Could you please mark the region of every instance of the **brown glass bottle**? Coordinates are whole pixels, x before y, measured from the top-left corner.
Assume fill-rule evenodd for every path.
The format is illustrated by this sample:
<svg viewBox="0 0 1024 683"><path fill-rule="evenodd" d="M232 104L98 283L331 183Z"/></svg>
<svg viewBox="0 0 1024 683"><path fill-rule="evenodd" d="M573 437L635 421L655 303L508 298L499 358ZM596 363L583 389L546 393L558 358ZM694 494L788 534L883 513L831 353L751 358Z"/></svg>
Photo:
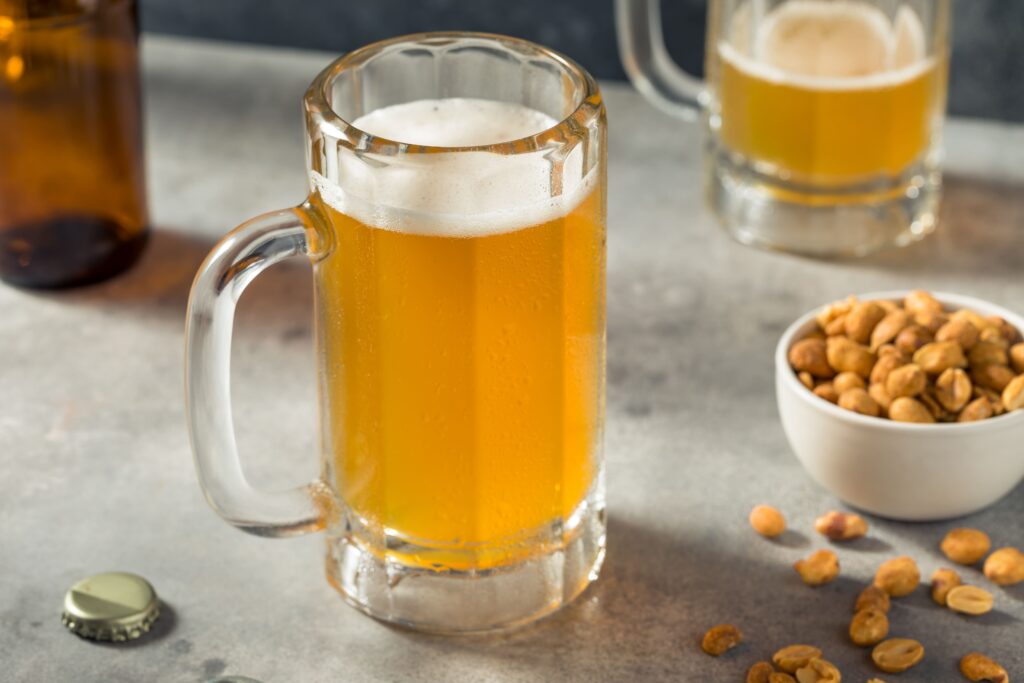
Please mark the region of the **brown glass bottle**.
<svg viewBox="0 0 1024 683"><path fill-rule="evenodd" d="M148 233L143 166L136 7L135 0L0 0L0 279L24 287L63 287L95 282L124 270L140 256Z"/></svg>

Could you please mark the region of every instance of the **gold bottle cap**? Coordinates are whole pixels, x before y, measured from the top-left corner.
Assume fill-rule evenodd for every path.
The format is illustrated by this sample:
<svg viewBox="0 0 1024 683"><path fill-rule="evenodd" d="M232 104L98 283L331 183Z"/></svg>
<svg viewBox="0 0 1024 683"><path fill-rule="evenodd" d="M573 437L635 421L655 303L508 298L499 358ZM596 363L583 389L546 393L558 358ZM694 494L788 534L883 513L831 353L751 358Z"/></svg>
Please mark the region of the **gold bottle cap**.
<svg viewBox="0 0 1024 683"><path fill-rule="evenodd" d="M70 588L65 597L62 623L77 635L95 640L121 642L134 639L148 632L159 615L159 600L153 587L143 578L134 574L119 572L111 572L94 575L79 581Z"/></svg>

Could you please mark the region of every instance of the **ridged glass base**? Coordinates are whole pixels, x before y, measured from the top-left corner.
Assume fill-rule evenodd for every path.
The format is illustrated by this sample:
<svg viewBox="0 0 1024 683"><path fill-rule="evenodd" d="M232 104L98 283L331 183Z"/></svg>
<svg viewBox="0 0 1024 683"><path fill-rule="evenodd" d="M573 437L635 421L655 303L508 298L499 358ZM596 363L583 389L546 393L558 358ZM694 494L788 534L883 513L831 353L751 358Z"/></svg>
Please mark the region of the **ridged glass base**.
<svg viewBox="0 0 1024 683"><path fill-rule="evenodd" d="M442 633L469 633L504 629L530 623L569 603L596 579L604 557L606 529L603 497L596 494L583 501L568 521L555 523L515 545L518 549L538 548L519 561L483 569L432 569L422 561L414 564L407 558L422 558L437 554L437 549L416 547L406 541L387 535L382 539L374 539L350 519L328 533L327 577L330 583L355 607L376 618L412 629Z"/></svg>
<svg viewBox="0 0 1024 683"><path fill-rule="evenodd" d="M735 158L728 151L711 144L705 150L705 187L708 202L729 234L741 243L814 257L836 257L863 256L887 247L907 245L930 234L935 229L942 174L932 165L920 162L898 178L863 184L822 188L793 183L759 171Z"/></svg>

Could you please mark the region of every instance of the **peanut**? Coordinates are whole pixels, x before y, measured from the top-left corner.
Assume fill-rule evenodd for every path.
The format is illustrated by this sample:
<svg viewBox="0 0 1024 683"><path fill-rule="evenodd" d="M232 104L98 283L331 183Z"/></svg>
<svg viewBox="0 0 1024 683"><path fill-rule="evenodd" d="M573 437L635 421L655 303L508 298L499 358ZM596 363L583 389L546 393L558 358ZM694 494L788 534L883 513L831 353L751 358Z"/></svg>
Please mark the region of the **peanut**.
<svg viewBox="0 0 1024 683"><path fill-rule="evenodd" d="M771 683L797 683L793 677L787 673L779 672L774 672L769 675L768 682Z"/></svg>
<svg viewBox="0 0 1024 683"><path fill-rule="evenodd" d="M1020 341L1021 336L1020 331L1000 316L994 315L986 317L1000 333L1005 340L1010 344Z"/></svg>
<svg viewBox="0 0 1024 683"><path fill-rule="evenodd" d="M895 421L917 423L931 423L935 422L935 418L925 405L913 398L905 397L901 397L893 400L888 410L889 418Z"/></svg>
<svg viewBox="0 0 1024 683"><path fill-rule="evenodd" d="M1016 377L1009 382L1004 389L1001 397L1003 405L1007 411L1011 411L1024 409L1024 373Z"/></svg>
<svg viewBox="0 0 1024 683"><path fill-rule="evenodd" d="M955 342L948 341L946 342L931 342L919 348L913 355L913 361L921 367L928 374L937 375L951 367L965 367L968 363L960 346Z"/></svg>
<svg viewBox="0 0 1024 683"><path fill-rule="evenodd" d="M806 338L795 343L789 350L788 359L791 365L798 371L807 372L816 377L825 378L831 378L835 373L829 365L826 355L826 342L820 339Z"/></svg>
<svg viewBox="0 0 1024 683"><path fill-rule="evenodd" d="M832 403L838 403L839 396L831 382L822 382L814 388L813 393L817 396Z"/></svg>
<svg viewBox="0 0 1024 683"><path fill-rule="evenodd" d="M1009 683L1008 674L1004 668L992 659L979 652L972 652L967 654L960 660L959 667L962 674L970 681L987 681L991 683Z"/></svg>
<svg viewBox="0 0 1024 683"><path fill-rule="evenodd" d="M927 386L927 377L921 367L912 363L898 368L889 373L886 383L887 392L893 398L918 396Z"/></svg>
<svg viewBox="0 0 1024 683"><path fill-rule="evenodd" d="M897 336L894 343L896 347L904 353L910 355L914 353L920 348L933 341L933 337L931 333L920 325L912 324L903 329Z"/></svg>
<svg viewBox="0 0 1024 683"><path fill-rule="evenodd" d="M915 315L918 313L929 312L941 313L943 310L942 304L937 300L929 292L922 290L912 290L904 299L904 307L908 313Z"/></svg>
<svg viewBox="0 0 1024 683"><path fill-rule="evenodd" d="M873 584L885 592L890 596L898 598L910 594L918 585L920 581L920 572L914 560L906 555L885 561L877 570Z"/></svg>
<svg viewBox="0 0 1024 683"><path fill-rule="evenodd" d="M935 396L937 400L946 410L955 413L963 409L972 396L972 384L966 372L959 368L949 368L939 375L935 383Z"/></svg>
<svg viewBox="0 0 1024 683"><path fill-rule="evenodd" d="M990 612L993 607L994 600L992 594L978 587L967 585L961 585L951 589L946 596L946 606L952 610L964 614L977 616Z"/></svg>
<svg viewBox="0 0 1024 683"><path fill-rule="evenodd" d="M839 407L868 416L875 417L879 416L880 412L880 407L868 393L864 388L852 388L840 394L838 401Z"/></svg>
<svg viewBox="0 0 1024 683"><path fill-rule="evenodd" d="M818 518L815 522L816 531L834 541L843 541L863 537L867 532L868 526L866 521L860 515L832 510Z"/></svg>
<svg viewBox="0 0 1024 683"><path fill-rule="evenodd" d="M849 389L858 388L865 389L865 383L863 378L851 372L841 372L832 381L834 387L837 393L841 395Z"/></svg>
<svg viewBox="0 0 1024 683"><path fill-rule="evenodd" d="M888 355L880 356L873 367L869 378L871 384L884 384L891 373L904 364L904 359L900 356L889 354Z"/></svg>
<svg viewBox="0 0 1024 683"><path fill-rule="evenodd" d="M824 331L827 337L836 336L845 334L846 329L845 325L848 314L842 314L830 322L825 326Z"/></svg>
<svg viewBox="0 0 1024 683"><path fill-rule="evenodd" d="M887 416L892 401L891 397L883 384L879 383L869 385L868 394L880 406L880 414Z"/></svg>
<svg viewBox="0 0 1024 683"><path fill-rule="evenodd" d="M914 322L934 334L949 320L948 316L944 313L940 311L924 311L916 313L913 317Z"/></svg>
<svg viewBox="0 0 1024 683"><path fill-rule="evenodd" d="M983 559L988 553L991 547L991 542L987 534L979 530L970 528L954 528L947 533L940 544L940 548L947 558L954 562L964 565L972 565Z"/></svg>
<svg viewBox="0 0 1024 683"><path fill-rule="evenodd" d="M816 317L819 326L823 329L833 320L848 313L857 302L856 297L851 296L844 300L833 302L821 310Z"/></svg>
<svg viewBox="0 0 1024 683"><path fill-rule="evenodd" d="M1005 407L1002 402L1001 394L988 388L975 385L972 390L972 395L976 398L985 398L989 403L992 410L992 414L997 416L1006 412Z"/></svg>
<svg viewBox="0 0 1024 683"><path fill-rule="evenodd" d="M822 654L821 650L813 646L801 644L786 646L774 653L772 657L772 661L778 668L787 673L795 673L797 669L805 667L811 660L820 658Z"/></svg>
<svg viewBox="0 0 1024 683"><path fill-rule="evenodd" d="M990 327L982 330L979 335L980 342L981 341L992 343L1008 351L1010 344L1009 339L1003 335L1002 331L996 327Z"/></svg>
<svg viewBox="0 0 1024 683"><path fill-rule="evenodd" d="M990 401L984 397L980 397L970 402L963 408L958 417L958 422L968 422L986 419L993 415L993 407Z"/></svg>
<svg viewBox="0 0 1024 683"><path fill-rule="evenodd" d="M921 661L924 655L924 647L917 640L898 638L894 638L882 642L875 646L872 652L872 660L880 670L891 673L899 673L907 670Z"/></svg>
<svg viewBox="0 0 1024 683"><path fill-rule="evenodd" d="M838 576L840 569L838 558L832 551L824 549L815 552L806 558L797 561L793 566L800 576L804 583L810 586L819 586L830 582Z"/></svg>
<svg viewBox="0 0 1024 683"><path fill-rule="evenodd" d="M953 341L958 343L964 350L969 351L979 340L980 334L978 329L970 322L964 319L952 319L935 332L935 337L936 341Z"/></svg>
<svg viewBox="0 0 1024 683"><path fill-rule="evenodd" d="M748 670L746 676L745 683L768 683L771 675L774 671L773 667L770 663L763 661L759 661L752 665Z"/></svg>
<svg viewBox="0 0 1024 683"><path fill-rule="evenodd" d="M945 606L946 604L949 591L956 587L961 585L961 578L953 569L941 568L935 571L931 578L931 597L938 605Z"/></svg>
<svg viewBox="0 0 1024 683"><path fill-rule="evenodd" d="M782 534L786 528L785 518L779 510L771 506L762 504L754 507L749 514L749 520L750 524L757 533L768 538L773 538Z"/></svg>
<svg viewBox="0 0 1024 683"><path fill-rule="evenodd" d="M813 390L815 386L815 382L813 377L810 373L805 371L798 372L798 378L801 383L809 390Z"/></svg>
<svg viewBox="0 0 1024 683"><path fill-rule="evenodd" d="M863 345L868 342L875 327L886 315L886 310L876 302L872 301L856 303L845 317L845 332L850 339Z"/></svg>
<svg viewBox="0 0 1024 683"><path fill-rule="evenodd" d="M864 378L868 378L876 359L876 355L866 347L845 337L830 337L826 342L826 357L830 366L839 372L852 372Z"/></svg>
<svg viewBox="0 0 1024 683"><path fill-rule="evenodd" d="M841 675L838 669L831 663L823 659L813 659L805 666L798 669L795 675L798 683L840 683L841 679Z"/></svg>
<svg viewBox="0 0 1024 683"><path fill-rule="evenodd" d="M891 606L891 601L889 594L874 585L869 585L860 593L855 605L855 613L867 609L874 609L888 614Z"/></svg>
<svg viewBox="0 0 1024 683"><path fill-rule="evenodd" d="M1015 371L1019 373L1024 373L1024 342L1018 343L1011 347L1009 351L1009 359Z"/></svg>
<svg viewBox="0 0 1024 683"><path fill-rule="evenodd" d="M975 385L990 389L997 392L1002 392L1015 377L1014 372L1007 365L993 364L986 364L973 367L971 373L971 378Z"/></svg>
<svg viewBox="0 0 1024 683"><path fill-rule="evenodd" d="M997 344L986 341L979 341L971 350L967 356L971 366L978 366L994 364L999 365L1008 365L1009 361L1007 350Z"/></svg>
<svg viewBox="0 0 1024 683"><path fill-rule="evenodd" d="M1024 581L1024 553L1013 547L1004 547L992 553L984 563L983 570L986 577L995 583L1002 586L1012 585Z"/></svg>
<svg viewBox="0 0 1024 683"><path fill-rule="evenodd" d="M704 634L701 645L703 650L709 655L717 657L741 643L742 637L741 633L736 626L729 624L722 624L713 627Z"/></svg>
<svg viewBox="0 0 1024 683"><path fill-rule="evenodd" d="M875 327L871 334L870 341L870 348L877 351L883 346L894 340L898 334L909 323L909 317L906 312L900 309L896 309L885 315Z"/></svg>
<svg viewBox="0 0 1024 683"><path fill-rule="evenodd" d="M852 642L856 645L863 647L875 645L881 641L888 635L889 623L886 613L877 609L869 608L855 613L849 627L849 635Z"/></svg>

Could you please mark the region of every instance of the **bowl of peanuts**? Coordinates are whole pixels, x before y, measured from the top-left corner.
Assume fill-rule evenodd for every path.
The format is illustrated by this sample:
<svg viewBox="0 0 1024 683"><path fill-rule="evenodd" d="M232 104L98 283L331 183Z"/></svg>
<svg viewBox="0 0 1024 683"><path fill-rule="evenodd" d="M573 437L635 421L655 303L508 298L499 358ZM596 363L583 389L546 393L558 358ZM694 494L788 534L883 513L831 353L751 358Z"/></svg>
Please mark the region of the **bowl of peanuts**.
<svg viewBox="0 0 1024 683"><path fill-rule="evenodd" d="M776 394L782 425L794 452L812 477L848 504L881 516L903 520L937 520L965 515L992 504L1013 489L1024 475L1024 318L992 303L966 296L913 290L855 295L807 313L786 329L776 349Z"/></svg>

